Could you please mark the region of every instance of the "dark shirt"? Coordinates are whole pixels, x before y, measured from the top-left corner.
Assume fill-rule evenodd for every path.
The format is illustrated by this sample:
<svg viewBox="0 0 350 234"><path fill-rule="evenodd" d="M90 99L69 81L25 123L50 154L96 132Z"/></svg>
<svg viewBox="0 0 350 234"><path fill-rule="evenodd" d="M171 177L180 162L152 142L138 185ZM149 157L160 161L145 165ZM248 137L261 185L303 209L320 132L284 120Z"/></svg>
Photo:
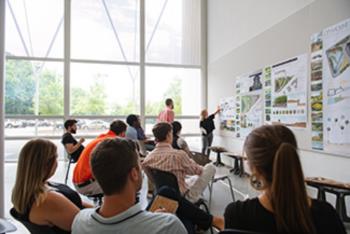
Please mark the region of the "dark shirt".
<svg viewBox="0 0 350 234"><path fill-rule="evenodd" d="M172 146L174 149L182 150L181 149L177 142L179 138L179 136L177 135L173 135L173 139Z"/></svg>
<svg viewBox="0 0 350 234"><path fill-rule="evenodd" d="M215 125L213 119L214 121L215 115L216 114L211 114L213 115L209 115L206 119L200 121L200 128L204 128L206 130L206 134L202 133L203 136L210 135L208 134L212 133L215 128Z"/></svg>
<svg viewBox="0 0 350 234"><path fill-rule="evenodd" d="M67 198L73 203L80 209L84 208L80 197L79 194L66 185L64 184L56 183L52 182L48 182L48 185L55 191L63 195ZM28 204L28 208L26 209L27 211L23 214L16 213L17 219L22 220L30 223L29 216L32 206L35 201L34 198L32 204ZM70 233L55 226L50 229L56 234L65 234ZM44 225L40 225L32 224L41 227L39 226L47 227Z"/></svg>
<svg viewBox="0 0 350 234"><path fill-rule="evenodd" d="M67 144L71 144L76 145L78 143L76 139L73 137L71 133L67 132L62 136L62 141L61 141L64 146ZM73 162L77 162L81 153L84 149L84 147L82 144L78 149L71 154L70 155L70 156L73 160Z"/></svg>
<svg viewBox="0 0 350 234"><path fill-rule="evenodd" d="M224 216L225 218L225 228L238 229L267 233L278 233L276 227L275 219L273 214L262 206L257 197L255 198L244 201L239 201L229 204L226 208ZM322 234L333 233L346 234L344 226L334 208L327 202L312 199L311 213L317 233Z"/></svg>
<svg viewBox="0 0 350 234"><path fill-rule="evenodd" d="M145 133L144 135L144 130L140 127L138 128L136 128L138 141L139 140L145 140L146 138Z"/></svg>

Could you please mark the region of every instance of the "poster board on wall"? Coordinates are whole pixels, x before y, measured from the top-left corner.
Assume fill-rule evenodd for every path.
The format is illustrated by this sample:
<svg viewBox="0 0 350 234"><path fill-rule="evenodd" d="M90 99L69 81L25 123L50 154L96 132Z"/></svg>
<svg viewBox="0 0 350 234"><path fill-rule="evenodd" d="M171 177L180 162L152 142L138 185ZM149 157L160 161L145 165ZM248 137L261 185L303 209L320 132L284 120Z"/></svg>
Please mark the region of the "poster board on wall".
<svg viewBox="0 0 350 234"><path fill-rule="evenodd" d="M311 40L310 67L311 67L310 78L311 102L312 140L312 149L321 150L325 152L343 155L350 156L350 18L337 24L327 28L316 34L312 35Z"/></svg>

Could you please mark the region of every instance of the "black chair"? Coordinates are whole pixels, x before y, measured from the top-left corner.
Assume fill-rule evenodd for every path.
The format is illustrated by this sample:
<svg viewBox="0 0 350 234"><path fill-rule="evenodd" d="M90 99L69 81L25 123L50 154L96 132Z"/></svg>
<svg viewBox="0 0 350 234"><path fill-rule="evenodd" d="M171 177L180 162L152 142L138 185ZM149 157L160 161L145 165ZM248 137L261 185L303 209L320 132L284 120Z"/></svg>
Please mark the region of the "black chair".
<svg viewBox="0 0 350 234"><path fill-rule="evenodd" d="M51 227L43 225L39 225L35 224L32 223L27 220L24 220L18 212L13 208L11 208L10 211L11 216L15 218L15 219L23 224L30 232L30 233L41 234L56 234L56 233ZM68 232L66 233L71 233L69 232Z"/></svg>
<svg viewBox="0 0 350 234"><path fill-rule="evenodd" d="M226 229L224 230L219 232L218 234L262 234L264 233L250 231L237 229Z"/></svg>
<svg viewBox="0 0 350 234"><path fill-rule="evenodd" d="M164 186L167 186L174 189L176 193L181 194L178 184L177 178L173 173L160 170L152 168L148 168L147 170L151 179L155 186L155 195L159 189ZM193 204L197 206L198 207L203 207L206 213L210 214L209 208L203 199L200 199ZM213 233L213 231L211 228L211 233Z"/></svg>
<svg viewBox="0 0 350 234"><path fill-rule="evenodd" d="M76 159L75 161L69 154L67 155L69 162L68 160L68 165L65 178L65 184L67 184L69 173L71 164L74 163L76 163Z"/></svg>

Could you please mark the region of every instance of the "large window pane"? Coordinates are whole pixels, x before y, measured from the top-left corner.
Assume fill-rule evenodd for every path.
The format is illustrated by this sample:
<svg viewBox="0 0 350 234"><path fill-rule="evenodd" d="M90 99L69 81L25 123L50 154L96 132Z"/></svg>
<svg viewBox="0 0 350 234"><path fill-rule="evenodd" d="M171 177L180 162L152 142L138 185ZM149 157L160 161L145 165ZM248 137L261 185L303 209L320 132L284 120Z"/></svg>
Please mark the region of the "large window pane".
<svg viewBox="0 0 350 234"><path fill-rule="evenodd" d="M5 119L5 136L8 137L26 136L30 137L41 136L61 136L63 133L63 119Z"/></svg>
<svg viewBox="0 0 350 234"><path fill-rule="evenodd" d="M102 118L104 119L95 118L93 119L79 118L77 123L77 138L84 136L94 137L106 132L109 130L110 124L114 119L112 118ZM124 119L120 119L123 120L124 122Z"/></svg>
<svg viewBox="0 0 350 234"><path fill-rule="evenodd" d="M64 12L63 14L64 1L60 0L8 0L6 6L6 54L10 55L36 57L48 57L63 58L63 22Z"/></svg>
<svg viewBox="0 0 350 234"><path fill-rule="evenodd" d="M104 0L100 1L92 0L72 0L72 49L72 58L100 60L139 61L139 0Z"/></svg>
<svg viewBox="0 0 350 234"><path fill-rule="evenodd" d="M71 68L71 104L70 106L71 114L76 115L126 115L132 113L139 113L139 88L140 84L139 73L139 68L136 66L112 65L94 64L72 63Z"/></svg>
<svg viewBox="0 0 350 234"><path fill-rule="evenodd" d="M201 0L146 0L146 39L145 43L146 57L146 62L151 62L177 64L183 64L200 65L200 8Z"/></svg>
<svg viewBox="0 0 350 234"><path fill-rule="evenodd" d="M63 115L63 64L58 62L44 62L20 60L15 60L9 59L6 63L5 92L5 113L9 115Z"/></svg>
<svg viewBox="0 0 350 234"><path fill-rule="evenodd" d="M175 108L175 115L199 115L200 109L200 89L201 85L200 76L200 69L169 68L163 67L146 67L146 115L158 115L160 111L164 109L166 98L171 98L174 100Z"/></svg>

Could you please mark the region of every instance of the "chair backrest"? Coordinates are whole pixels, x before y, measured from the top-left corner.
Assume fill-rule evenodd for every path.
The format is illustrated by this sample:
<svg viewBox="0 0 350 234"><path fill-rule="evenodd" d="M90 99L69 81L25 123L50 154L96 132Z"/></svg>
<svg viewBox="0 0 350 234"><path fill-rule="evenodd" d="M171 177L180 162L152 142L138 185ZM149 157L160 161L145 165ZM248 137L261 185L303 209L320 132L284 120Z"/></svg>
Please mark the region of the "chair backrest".
<svg viewBox="0 0 350 234"><path fill-rule="evenodd" d="M15 219L23 224L30 232L30 233L41 234L56 234L56 233L51 227L47 226L34 224L28 221L23 219L14 208L11 208L10 213Z"/></svg>
<svg viewBox="0 0 350 234"><path fill-rule="evenodd" d="M149 171L152 177L152 179L155 184L156 189L157 191L163 186L168 186L174 189L175 189L175 191L180 193L180 192L177 179L175 175L173 173L160 170L152 168L150 168Z"/></svg>
<svg viewBox="0 0 350 234"><path fill-rule="evenodd" d="M261 232L262 233L258 232L251 231L236 229L226 229L224 230L219 232L218 234L264 234Z"/></svg>

